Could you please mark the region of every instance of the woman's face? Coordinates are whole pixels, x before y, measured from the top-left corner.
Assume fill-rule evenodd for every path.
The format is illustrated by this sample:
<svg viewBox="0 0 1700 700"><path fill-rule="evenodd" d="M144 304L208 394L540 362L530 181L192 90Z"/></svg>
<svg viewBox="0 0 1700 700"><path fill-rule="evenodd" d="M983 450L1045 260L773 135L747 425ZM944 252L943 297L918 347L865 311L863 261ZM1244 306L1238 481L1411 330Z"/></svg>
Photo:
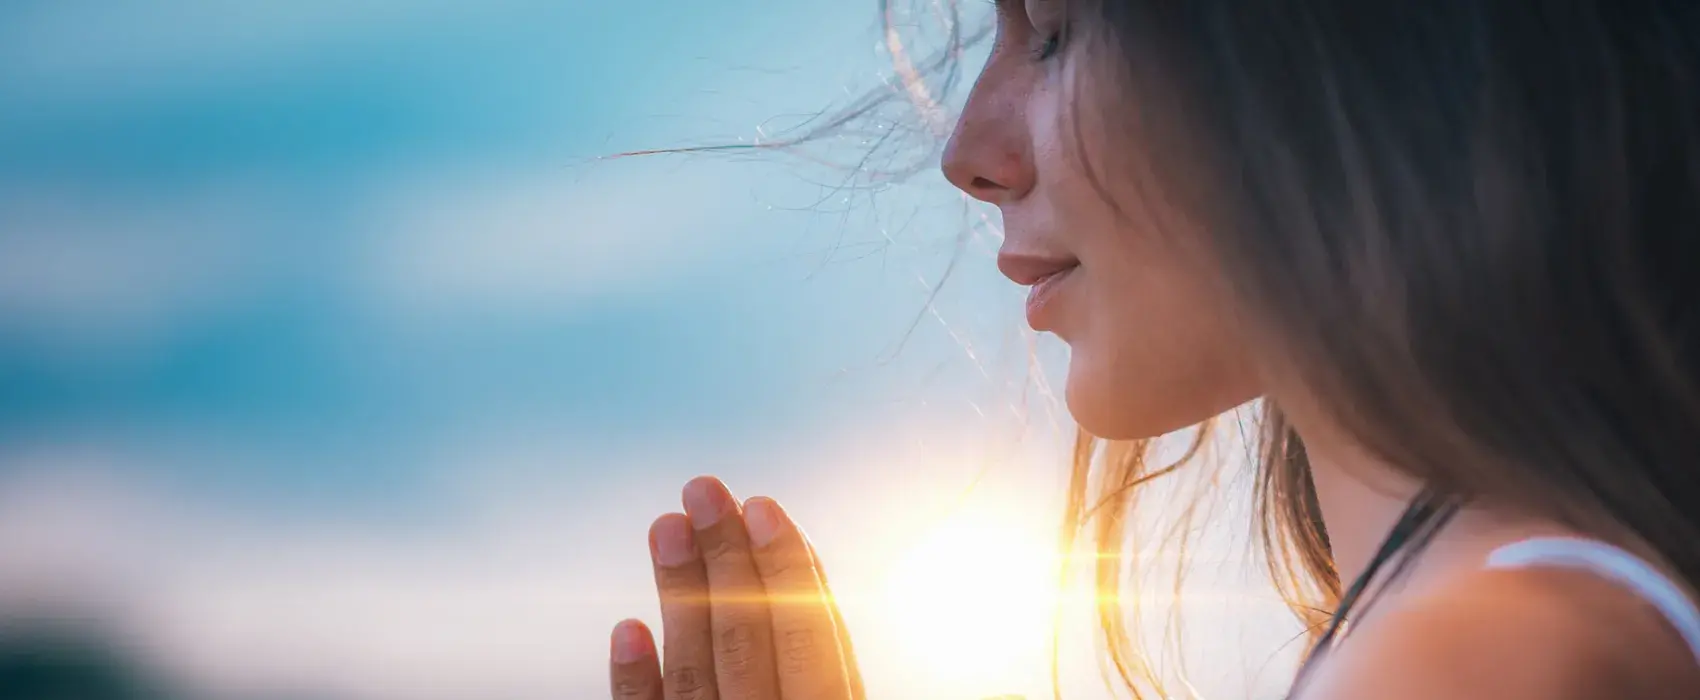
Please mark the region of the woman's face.
<svg viewBox="0 0 1700 700"><path fill-rule="evenodd" d="M1006 235L997 261L1000 270L1018 284L1032 287L1027 308L1028 322L1037 330L1053 332L1072 347L1066 399L1076 421L1094 435L1117 439L1149 437L1194 424L1257 396L1258 386L1246 349L1234 334L1212 268L1193 246L1176 245L1203 234L1181 212L1162 209L1161 183L1135 183L1114 174L1141 169L1127 166L1142 156L1139 144L1109 138L1098 129L1074 124L1099 120L1095 112L1076 122L1075 106L1099 104L1109 86L1095 85L1062 29L1063 0L1000 2L997 40L945 153L944 170L948 180L971 196L999 207ZM1091 177L1079 153L1095 160Z"/></svg>

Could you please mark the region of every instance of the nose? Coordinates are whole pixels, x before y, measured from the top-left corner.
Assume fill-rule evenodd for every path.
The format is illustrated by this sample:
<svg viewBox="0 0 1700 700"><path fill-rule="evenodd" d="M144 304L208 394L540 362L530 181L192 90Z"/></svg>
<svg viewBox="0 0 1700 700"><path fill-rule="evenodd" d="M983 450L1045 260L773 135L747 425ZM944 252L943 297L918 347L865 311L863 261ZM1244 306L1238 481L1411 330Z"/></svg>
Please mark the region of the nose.
<svg viewBox="0 0 1700 700"><path fill-rule="evenodd" d="M942 170L948 181L971 197L993 204L1002 204L1020 199L1030 192L1036 181L1029 130L1026 124L1026 100L1019 95L997 89L992 72L988 69L972 92L944 152Z"/></svg>

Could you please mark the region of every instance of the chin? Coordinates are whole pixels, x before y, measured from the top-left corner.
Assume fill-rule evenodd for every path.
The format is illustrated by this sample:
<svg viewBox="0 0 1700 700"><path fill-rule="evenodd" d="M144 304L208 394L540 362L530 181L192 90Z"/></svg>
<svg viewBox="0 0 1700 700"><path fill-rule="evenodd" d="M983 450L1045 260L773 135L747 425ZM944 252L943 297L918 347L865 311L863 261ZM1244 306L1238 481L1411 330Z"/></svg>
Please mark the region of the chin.
<svg viewBox="0 0 1700 700"><path fill-rule="evenodd" d="M1070 365L1065 395L1069 412L1077 424L1090 435L1109 440L1132 440L1153 438L1199 424L1255 397L1257 392L1230 379L1231 373L1221 373L1205 367L1099 367L1077 355Z"/></svg>
<svg viewBox="0 0 1700 700"><path fill-rule="evenodd" d="M1211 415L1181 417L1163 402L1151 400L1152 394L1141 395L1135 388L1125 392L1115 391L1113 386L1074 381L1070 380L1066 392L1066 403L1071 416L1082 430L1096 437L1111 440L1132 440L1154 438L1207 420Z"/></svg>

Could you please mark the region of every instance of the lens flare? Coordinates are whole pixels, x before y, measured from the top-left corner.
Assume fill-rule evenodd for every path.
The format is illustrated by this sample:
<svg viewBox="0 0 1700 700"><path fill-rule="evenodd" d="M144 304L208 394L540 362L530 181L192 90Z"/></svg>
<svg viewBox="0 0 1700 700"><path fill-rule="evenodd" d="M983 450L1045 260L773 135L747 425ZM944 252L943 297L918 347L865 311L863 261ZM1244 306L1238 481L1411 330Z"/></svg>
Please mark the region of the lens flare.
<svg viewBox="0 0 1700 700"><path fill-rule="evenodd" d="M987 515L966 514L950 518L925 532L889 572L883 583L881 615L914 671L938 678L977 683L1011 681L1044 672L1057 592L1055 546L1044 537L1048 530Z"/></svg>

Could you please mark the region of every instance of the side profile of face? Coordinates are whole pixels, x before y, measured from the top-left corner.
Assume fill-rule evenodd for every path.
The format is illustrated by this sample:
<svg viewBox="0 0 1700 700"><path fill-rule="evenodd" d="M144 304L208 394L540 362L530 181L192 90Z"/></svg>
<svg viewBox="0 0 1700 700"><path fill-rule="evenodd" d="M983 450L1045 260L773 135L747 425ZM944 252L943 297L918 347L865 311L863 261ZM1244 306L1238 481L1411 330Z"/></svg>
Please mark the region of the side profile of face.
<svg viewBox="0 0 1700 700"><path fill-rule="evenodd" d="M1255 397L1259 388L1248 350L1235 336L1211 266L1179 245L1188 217L1152 208L1162 197L1140 196L1140 188L1101 174L1128 168L1089 169L1078 153L1097 159L1139 158L1137 143L1121 143L1091 129L1073 130L1076 106L1094 103L1107 86L1095 85L1061 27L1062 0L999 3L998 33L989 61L975 85L944 156L945 177L969 195L999 207L1006 236L998 258L999 269L1016 283L1032 287L1026 313L1035 330L1054 332L1072 348L1065 396L1074 419L1091 434L1114 439L1151 437L1199 422Z"/></svg>

